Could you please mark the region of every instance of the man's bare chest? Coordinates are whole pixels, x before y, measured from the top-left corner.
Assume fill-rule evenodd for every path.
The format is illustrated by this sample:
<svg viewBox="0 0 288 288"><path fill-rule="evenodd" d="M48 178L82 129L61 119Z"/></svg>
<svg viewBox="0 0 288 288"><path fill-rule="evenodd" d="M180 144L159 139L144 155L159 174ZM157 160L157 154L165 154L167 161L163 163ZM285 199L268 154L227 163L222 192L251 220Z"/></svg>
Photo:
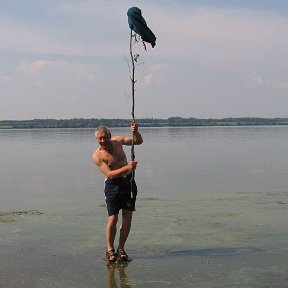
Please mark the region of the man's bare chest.
<svg viewBox="0 0 288 288"><path fill-rule="evenodd" d="M121 166L127 162L126 156L123 150L122 145L121 146L115 145L114 144L111 150L112 151L107 151L103 150L101 151L101 155L102 161L106 162L109 167L113 169Z"/></svg>

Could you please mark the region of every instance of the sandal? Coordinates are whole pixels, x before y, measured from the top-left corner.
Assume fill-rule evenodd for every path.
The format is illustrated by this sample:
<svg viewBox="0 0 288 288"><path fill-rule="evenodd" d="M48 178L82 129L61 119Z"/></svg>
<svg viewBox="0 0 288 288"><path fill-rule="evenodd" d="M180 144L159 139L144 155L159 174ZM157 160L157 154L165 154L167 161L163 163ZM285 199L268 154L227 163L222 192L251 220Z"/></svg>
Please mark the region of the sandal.
<svg viewBox="0 0 288 288"><path fill-rule="evenodd" d="M117 255L119 259L120 258L122 261L130 261L130 259L124 249L119 249L118 247L117 251Z"/></svg>
<svg viewBox="0 0 288 288"><path fill-rule="evenodd" d="M106 258L108 261L109 262L115 262L117 259L117 254L116 254L114 249L110 249L112 250L107 251L109 250L106 250Z"/></svg>

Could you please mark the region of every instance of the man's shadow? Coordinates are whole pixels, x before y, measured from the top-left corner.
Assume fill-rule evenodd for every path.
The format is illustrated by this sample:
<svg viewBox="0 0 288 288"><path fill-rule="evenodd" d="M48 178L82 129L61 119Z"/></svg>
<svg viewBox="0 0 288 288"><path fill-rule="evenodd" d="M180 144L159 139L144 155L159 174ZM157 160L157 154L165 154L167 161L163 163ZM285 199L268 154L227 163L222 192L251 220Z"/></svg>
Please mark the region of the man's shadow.
<svg viewBox="0 0 288 288"><path fill-rule="evenodd" d="M129 280L126 274L125 270L128 266L128 262L122 261L118 261L115 263L108 263L107 266L107 278L108 288L131 288L133 287L129 284ZM114 272L117 271L118 273Z"/></svg>

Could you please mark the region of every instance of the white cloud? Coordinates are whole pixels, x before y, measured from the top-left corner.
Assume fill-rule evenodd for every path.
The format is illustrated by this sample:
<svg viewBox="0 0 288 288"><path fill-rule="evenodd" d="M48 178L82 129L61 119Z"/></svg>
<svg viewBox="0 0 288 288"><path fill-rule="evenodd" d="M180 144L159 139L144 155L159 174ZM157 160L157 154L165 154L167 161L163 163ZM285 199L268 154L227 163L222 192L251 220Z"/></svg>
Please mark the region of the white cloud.
<svg viewBox="0 0 288 288"><path fill-rule="evenodd" d="M258 75L251 75L249 81L250 79L250 85L256 87L264 87L271 88L277 90L287 90L288 88L288 82L279 81L271 79L268 79L262 76Z"/></svg>
<svg viewBox="0 0 288 288"><path fill-rule="evenodd" d="M284 90L288 90L288 82L276 82L272 84L274 85L273 86L277 89Z"/></svg>
<svg viewBox="0 0 288 288"><path fill-rule="evenodd" d="M262 76L256 75L251 75L250 78L250 82L252 86L266 86L268 84L264 79Z"/></svg>
<svg viewBox="0 0 288 288"><path fill-rule="evenodd" d="M51 61L41 60L37 60L32 62L28 61L25 61L21 62L18 66L18 70L25 73L26 72L31 73L35 72L49 68L59 68L70 64L63 61Z"/></svg>
<svg viewBox="0 0 288 288"><path fill-rule="evenodd" d="M155 82L155 80L152 74L151 74L144 76L144 84L149 86L154 84Z"/></svg>
<svg viewBox="0 0 288 288"><path fill-rule="evenodd" d="M90 77L91 79L91 75L95 78L97 74L97 68L95 65L91 65L77 62L59 61L44 60L40 59L39 60L33 61L22 61L22 62L18 64L18 70L21 72L26 73L35 74L47 71L52 73L63 72L67 72L76 74L80 75L83 74L87 74L87 78ZM91 74L92 72L95 74Z"/></svg>
<svg viewBox="0 0 288 288"><path fill-rule="evenodd" d="M157 72L164 72L168 70L169 70L169 66L166 64L151 64L153 65L149 65L149 69L152 71Z"/></svg>
<svg viewBox="0 0 288 288"><path fill-rule="evenodd" d="M98 75L96 74L91 74L87 76L87 79L91 81L93 81L97 79L98 77Z"/></svg>
<svg viewBox="0 0 288 288"><path fill-rule="evenodd" d="M11 81L11 78L9 76L1 75L0 76L0 82L4 82Z"/></svg>

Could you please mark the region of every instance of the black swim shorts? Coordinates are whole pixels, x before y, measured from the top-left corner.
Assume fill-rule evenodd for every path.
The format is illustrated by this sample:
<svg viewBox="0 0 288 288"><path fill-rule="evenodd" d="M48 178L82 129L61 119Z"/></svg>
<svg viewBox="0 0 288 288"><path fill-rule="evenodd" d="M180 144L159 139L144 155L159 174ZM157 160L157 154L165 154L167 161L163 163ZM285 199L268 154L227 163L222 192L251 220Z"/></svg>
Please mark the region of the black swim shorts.
<svg viewBox="0 0 288 288"><path fill-rule="evenodd" d="M131 211L135 211L135 206L137 191L137 186L134 179L132 180L133 198L131 196L131 175L124 177L120 177L112 180L108 178L105 182L105 188L104 190L107 208L108 214L109 216L119 214L119 210L123 209Z"/></svg>

